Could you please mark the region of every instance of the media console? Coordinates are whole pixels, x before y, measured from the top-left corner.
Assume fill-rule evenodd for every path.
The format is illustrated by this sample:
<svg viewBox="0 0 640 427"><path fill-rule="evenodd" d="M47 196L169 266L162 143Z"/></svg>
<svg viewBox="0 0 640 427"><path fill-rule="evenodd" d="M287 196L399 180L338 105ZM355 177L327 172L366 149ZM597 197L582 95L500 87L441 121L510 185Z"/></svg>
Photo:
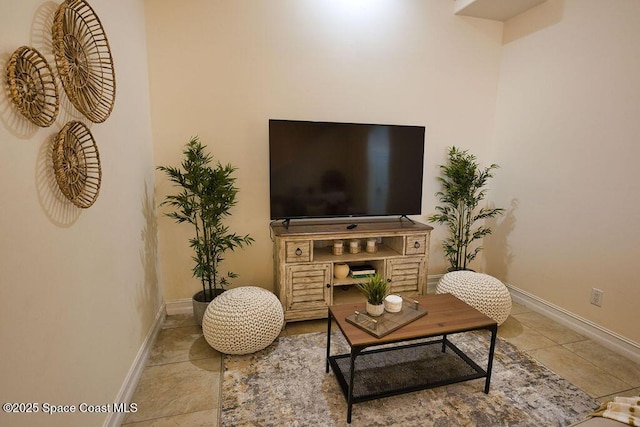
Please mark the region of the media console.
<svg viewBox="0 0 640 427"><path fill-rule="evenodd" d="M275 292L283 306L285 321L295 321L324 318L328 317L328 307L334 304L353 301L365 301L364 297L353 285L365 279L355 279L351 277L340 279L334 277L334 265L340 263L346 263L351 267L369 265L390 282L391 294L422 295L426 293L429 240L432 227L418 222L393 218L395 219L353 221L353 219L328 223L297 221L286 224L275 222L271 224L274 247L274 282ZM337 256L331 251L336 240L344 241L344 252ZM376 252L366 252L366 239L376 239ZM349 253L349 243L358 240L361 250L357 253Z"/></svg>

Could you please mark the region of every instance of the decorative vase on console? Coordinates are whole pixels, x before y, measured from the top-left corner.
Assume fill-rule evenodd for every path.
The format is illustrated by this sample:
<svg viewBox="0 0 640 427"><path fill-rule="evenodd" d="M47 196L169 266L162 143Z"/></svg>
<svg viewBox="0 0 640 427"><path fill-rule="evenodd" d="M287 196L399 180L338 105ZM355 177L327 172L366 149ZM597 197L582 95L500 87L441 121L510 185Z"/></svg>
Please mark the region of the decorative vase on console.
<svg viewBox="0 0 640 427"><path fill-rule="evenodd" d="M334 266L334 277L338 279L343 279L347 277L350 271L348 264L344 263L335 263Z"/></svg>

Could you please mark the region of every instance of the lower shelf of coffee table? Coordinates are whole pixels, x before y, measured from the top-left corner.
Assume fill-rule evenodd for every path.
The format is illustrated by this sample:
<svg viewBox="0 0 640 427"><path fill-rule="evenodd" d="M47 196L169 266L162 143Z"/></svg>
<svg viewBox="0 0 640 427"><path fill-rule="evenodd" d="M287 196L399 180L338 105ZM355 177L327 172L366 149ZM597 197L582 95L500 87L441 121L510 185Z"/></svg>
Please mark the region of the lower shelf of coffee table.
<svg viewBox="0 0 640 427"><path fill-rule="evenodd" d="M392 345L361 352L355 358L354 364L355 368L353 397L352 404L374 399L486 377L486 372L452 343L443 339L431 340L402 345ZM329 357L329 362L345 396L348 401L348 383L350 376L350 354L342 354Z"/></svg>

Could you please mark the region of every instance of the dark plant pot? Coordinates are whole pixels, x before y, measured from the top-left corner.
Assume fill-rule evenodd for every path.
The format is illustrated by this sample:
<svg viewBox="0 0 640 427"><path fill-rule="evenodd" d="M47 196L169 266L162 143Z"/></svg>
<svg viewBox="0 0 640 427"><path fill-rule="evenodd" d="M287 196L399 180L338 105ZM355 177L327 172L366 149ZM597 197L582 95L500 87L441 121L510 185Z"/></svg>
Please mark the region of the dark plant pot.
<svg viewBox="0 0 640 427"><path fill-rule="evenodd" d="M193 311L194 316L199 325L201 326L205 311L210 303L216 297L225 291L222 289L215 289L213 292L213 297L211 297L209 290L205 291L200 291L195 294L192 299Z"/></svg>
<svg viewBox="0 0 640 427"><path fill-rule="evenodd" d="M462 271L468 271L475 272L474 270L467 268L459 268L449 267L447 270L447 272Z"/></svg>

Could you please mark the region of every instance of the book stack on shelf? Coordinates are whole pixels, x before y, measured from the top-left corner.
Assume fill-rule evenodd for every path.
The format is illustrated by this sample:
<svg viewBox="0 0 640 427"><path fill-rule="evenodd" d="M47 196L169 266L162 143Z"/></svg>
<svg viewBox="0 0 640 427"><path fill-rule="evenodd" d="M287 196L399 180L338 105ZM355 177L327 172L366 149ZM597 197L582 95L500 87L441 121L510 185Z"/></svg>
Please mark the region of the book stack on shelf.
<svg viewBox="0 0 640 427"><path fill-rule="evenodd" d="M352 266L351 269L350 274L352 278L356 279L372 277L376 274L376 270L372 266L368 265L361 265L359 266Z"/></svg>

